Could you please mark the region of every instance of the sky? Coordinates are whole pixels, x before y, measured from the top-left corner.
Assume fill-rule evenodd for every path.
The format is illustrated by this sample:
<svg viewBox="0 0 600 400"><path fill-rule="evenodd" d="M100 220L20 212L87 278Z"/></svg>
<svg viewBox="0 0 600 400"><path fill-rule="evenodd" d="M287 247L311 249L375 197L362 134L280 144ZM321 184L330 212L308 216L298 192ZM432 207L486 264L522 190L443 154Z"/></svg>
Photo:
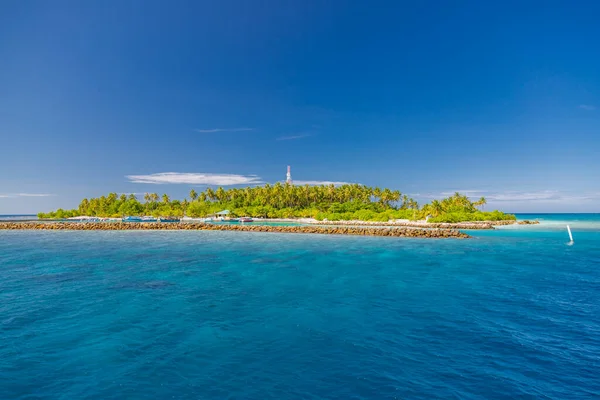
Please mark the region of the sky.
<svg viewBox="0 0 600 400"><path fill-rule="evenodd" d="M302 0L142 1L112 0L91 2L22 0L0 2L0 214L33 213L77 206L81 199L114 193L165 193L181 199L193 188L246 186L284 180L287 164L296 183L347 182L397 189L423 202L458 191L474 197L486 196L489 207L511 212L600 212L600 31L598 2L536 1L344 1Z"/></svg>

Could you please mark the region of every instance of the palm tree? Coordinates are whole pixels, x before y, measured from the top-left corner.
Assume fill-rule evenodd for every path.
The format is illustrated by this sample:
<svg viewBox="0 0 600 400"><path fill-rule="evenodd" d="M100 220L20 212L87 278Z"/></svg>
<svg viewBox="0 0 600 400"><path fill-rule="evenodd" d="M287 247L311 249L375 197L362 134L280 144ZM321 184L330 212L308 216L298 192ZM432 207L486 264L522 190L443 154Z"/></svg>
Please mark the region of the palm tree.
<svg viewBox="0 0 600 400"><path fill-rule="evenodd" d="M181 204L183 210L184 216L185 214L185 213L189 204L188 200L186 199L184 199Z"/></svg>
<svg viewBox="0 0 600 400"><path fill-rule="evenodd" d="M429 208L430 212L433 217L436 217L442 214L443 214L444 211L441 203L437 200L433 200Z"/></svg>
<svg viewBox="0 0 600 400"><path fill-rule="evenodd" d="M382 191L379 187L375 187L373 190L373 195L377 200L377 201L381 203L382 201L381 197L382 195Z"/></svg>
<svg viewBox="0 0 600 400"><path fill-rule="evenodd" d="M197 192L193 189L191 189L189 193L190 198L193 202L194 201L196 200L198 196Z"/></svg>
<svg viewBox="0 0 600 400"><path fill-rule="evenodd" d="M407 209L411 207L409 207L410 203L410 199L409 198L405 193L402 197L402 202L401 209Z"/></svg>
<svg viewBox="0 0 600 400"><path fill-rule="evenodd" d="M476 206L481 206L483 210L483 207L486 203L487 205L487 200L482 196L478 201L473 204Z"/></svg>
<svg viewBox="0 0 600 400"><path fill-rule="evenodd" d="M397 190L396 190L392 192L393 197L392 200L392 201L396 202L396 203L400 201L401 197L401 192Z"/></svg>
<svg viewBox="0 0 600 400"><path fill-rule="evenodd" d="M433 207L429 204L425 204L421 210L419 214L421 218L423 218L426 220L433 213L432 208Z"/></svg>
<svg viewBox="0 0 600 400"><path fill-rule="evenodd" d="M81 215L86 215L88 211L89 205L90 205L88 199L86 198L84 198L80 204L79 207L79 211Z"/></svg>
<svg viewBox="0 0 600 400"><path fill-rule="evenodd" d="M391 190L387 188L385 188L382 192L381 197L381 201L385 206L389 207L391 201L393 201L394 196Z"/></svg>
<svg viewBox="0 0 600 400"><path fill-rule="evenodd" d="M226 194L223 188L221 187L219 187L216 192L215 194L218 201L220 202L224 202L226 199Z"/></svg>
<svg viewBox="0 0 600 400"><path fill-rule="evenodd" d="M169 204L170 200L170 198L167 194L163 194L162 196L162 200L164 204Z"/></svg>
<svg viewBox="0 0 600 400"><path fill-rule="evenodd" d="M207 198L211 201L214 201L216 197L215 198L215 193L213 189L209 187L208 189L207 187L206 194Z"/></svg>
<svg viewBox="0 0 600 400"><path fill-rule="evenodd" d="M327 194L330 202L334 202L335 200L335 185L331 184L327 186Z"/></svg>

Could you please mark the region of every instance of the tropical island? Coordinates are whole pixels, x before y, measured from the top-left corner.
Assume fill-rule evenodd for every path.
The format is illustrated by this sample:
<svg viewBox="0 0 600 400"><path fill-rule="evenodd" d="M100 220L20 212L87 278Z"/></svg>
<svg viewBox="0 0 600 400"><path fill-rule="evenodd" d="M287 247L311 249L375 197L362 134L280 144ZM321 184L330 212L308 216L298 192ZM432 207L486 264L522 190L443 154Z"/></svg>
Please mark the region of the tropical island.
<svg viewBox="0 0 600 400"><path fill-rule="evenodd" d="M83 199L77 209L67 210L61 209L51 212L38 214L39 219L63 219L81 216L88 216L104 218L118 218L127 216L180 217L202 218L214 215L224 209L230 210L231 216L245 216L254 218L283 219L311 218L320 221L346 221L385 222L397 220L407 220L412 221L425 220L430 223L454 223L478 221L516 221L516 216L496 210L484 212L481 208L487 203L484 197L472 202L466 195L458 193L441 200L435 200L421 206L413 199L396 190L375 188L357 184L309 186L301 186L277 183L273 185L226 189L220 187L216 190L209 188L199 193L192 189L189 193L189 199L173 200L166 194L146 193L142 202L134 195L112 193L98 198Z"/></svg>

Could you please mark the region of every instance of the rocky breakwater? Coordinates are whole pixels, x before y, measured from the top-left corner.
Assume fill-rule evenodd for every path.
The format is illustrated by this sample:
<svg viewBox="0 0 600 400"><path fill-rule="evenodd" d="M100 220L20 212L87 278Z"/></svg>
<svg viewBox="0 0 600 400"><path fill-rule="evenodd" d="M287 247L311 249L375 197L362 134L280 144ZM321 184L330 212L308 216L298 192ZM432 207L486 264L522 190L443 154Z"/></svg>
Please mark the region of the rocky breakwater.
<svg viewBox="0 0 600 400"><path fill-rule="evenodd" d="M518 221L518 224L521 225L530 225L539 224L540 222L536 220L521 220L523 221Z"/></svg>
<svg viewBox="0 0 600 400"><path fill-rule="evenodd" d="M323 234L399 237L428 238L467 238L471 236L454 229L425 229L402 227L386 227L326 226L276 226L254 225L216 225L204 223L121 223L99 222L80 223L74 222L6 222L0 224L0 230L121 230L184 230L188 231L199 230L225 231L262 232L285 233Z"/></svg>

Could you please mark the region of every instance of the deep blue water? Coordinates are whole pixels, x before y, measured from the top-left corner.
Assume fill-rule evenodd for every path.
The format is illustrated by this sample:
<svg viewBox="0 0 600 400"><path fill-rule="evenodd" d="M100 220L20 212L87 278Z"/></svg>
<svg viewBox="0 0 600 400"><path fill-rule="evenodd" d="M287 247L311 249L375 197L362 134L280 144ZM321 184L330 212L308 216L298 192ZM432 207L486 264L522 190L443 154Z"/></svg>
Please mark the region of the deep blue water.
<svg viewBox="0 0 600 400"><path fill-rule="evenodd" d="M435 398L482 399L593 399L600 395L600 229L574 228L575 243L569 247L565 229L556 224L477 232L471 240L436 240L230 232L68 232L0 231L0 399L431 399Z"/></svg>

